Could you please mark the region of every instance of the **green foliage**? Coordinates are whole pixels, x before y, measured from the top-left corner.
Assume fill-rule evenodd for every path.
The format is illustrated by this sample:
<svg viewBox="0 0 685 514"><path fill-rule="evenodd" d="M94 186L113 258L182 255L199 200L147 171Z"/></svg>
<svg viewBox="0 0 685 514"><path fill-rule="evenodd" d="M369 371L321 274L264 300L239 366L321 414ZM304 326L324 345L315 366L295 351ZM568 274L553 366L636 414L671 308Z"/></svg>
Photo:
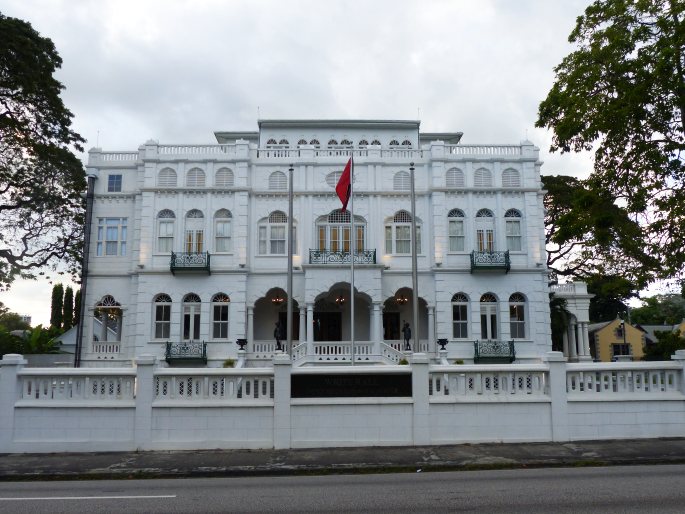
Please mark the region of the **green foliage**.
<svg viewBox="0 0 685 514"><path fill-rule="evenodd" d="M630 219L641 227L640 244L645 244L645 253L658 262L659 266L649 265L649 272L657 279L681 273L685 264L685 229L685 204L682 200L685 183L685 164L680 156L685 147L685 2L674 0L595 0L580 17L568 40L577 46L555 69L556 79L547 97L540 105L536 126L553 129L552 151L595 150L594 169L586 184L599 195L623 206Z"/></svg>
<svg viewBox="0 0 685 514"><path fill-rule="evenodd" d="M567 330L568 325L569 327L570 314L567 308L567 303L566 299L557 296L550 292L550 310L551 318L552 340L552 349L555 351L563 351L563 335Z"/></svg>
<svg viewBox="0 0 685 514"><path fill-rule="evenodd" d="M591 321L595 322L610 321L620 317L624 317L628 309L627 302L629 299L637 296L635 284L621 276L611 275L594 275L587 278L588 292L595 295L590 302L589 316Z"/></svg>
<svg viewBox="0 0 685 514"><path fill-rule="evenodd" d="M56 343L53 339L60 334L60 331L54 328L44 329L41 324L30 331L22 342L21 353L24 354L33 354L56 353L58 352L60 343Z"/></svg>
<svg viewBox="0 0 685 514"><path fill-rule="evenodd" d="M62 326L63 330L67 330L73 326L74 306L74 298L73 289L68 286L65 291L64 295L63 306L63 315Z"/></svg>
<svg viewBox="0 0 685 514"><path fill-rule="evenodd" d="M229 358L223 362L223 368L234 368L236 364L236 363L235 359Z"/></svg>
<svg viewBox="0 0 685 514"><path fill-rule="evenodd" d="M63 318L63 304L64 290L62 284L54 284L52 292L50 325L52 328L61 329Z"/></svg>
<svg viewBox="0 0 685 514"><path fill-rule="evenodd" d="M650 345L646 345L643 360L671 360L671 356L674 355L676 350L685 349L685 338L679 333L681 332L677 330L673 332L663 332L657 331L655 334L658 340L656 344Z"/></svg>
<svg viewBox="0 0 685 514"><path fill-rule="evenodd" d="M463 359L457 359L454 361L454 365L463 365L464 363Z"/></svg>
<svg viewBox="0 0 685 514"><path fill-rule="evenodd" d="M5 329L4 327L0 327L0 356L6 354L15 353L21 353L21 348L22 340L18 337L11 334L9 330Z"/></svg>
<svg viewBox="0 0 685 514"><path fill-rule="evenodd" d="M51 40L40 36L27 22L0 14L0 191L0 288L9 286L19 274L28 279L44 273L45 269L55 268L58 263L66 263L70 272L75 273L80 261L82 235L83 201L80 195L85 190L85 174L82 164L71 150L82 150L83 139L71 129L72 113L64 106L59 94L64 86L53 77L62 62Z"/></svg>
<svg viewBox="0 0 685 514"><path fill-rule="evenodd" d="M605 192L590 188L581 180L567 176L542 176L542 183L546 193L544 198L547 257L547 266L559 276L570 276L584 280L592 274L614 274L629 278L643 288L656 273L659 262L645 253L642 230L638 223L630 219L627 212L616 204L616 200Z"/></svg>
<svg viewBox="0 0 685 514"><path fill-rule="evenodd" d="M655 325L664 324L672 325L679 324L685 317L685 299L681 295L673 294L666 294L646 298L642 300L643 304L642 306L631 310L631 320L633 324L651 324Z"/></svg>
<svg viewBox="0 0 685 514"><path fill-rule="evenodd" d="M398 361L398 365L408 365L409 363L409 361L405 358L403 358Z"/></svg>
<svg viewBox="0 0 685 514"><path fill-rule="evenodd" d="M11 312L8 312L0 314L0 327L10 332L16 330L25 330L30 328L29 324L22 320L22 317L18 314Z"/></svg>

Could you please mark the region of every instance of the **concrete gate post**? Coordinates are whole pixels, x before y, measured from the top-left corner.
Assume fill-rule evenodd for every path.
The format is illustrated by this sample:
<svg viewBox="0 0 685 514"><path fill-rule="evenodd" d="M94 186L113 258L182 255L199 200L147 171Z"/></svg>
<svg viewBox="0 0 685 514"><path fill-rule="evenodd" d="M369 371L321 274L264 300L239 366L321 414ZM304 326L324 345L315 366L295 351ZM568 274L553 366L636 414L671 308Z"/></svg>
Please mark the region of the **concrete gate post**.
<svg viewBox="0 0 685 514"><path fill-rule="evenodd" d="M13 449L13 444L15 409L15 404L19 397L21 392L19 388L20 386L17 375L27 362L22 355L16 354L5 354L0 362L0 453L10 453Z"/></svg>
<svg viewBox="0 0 685 514"><path fill-rule="evenodd" d="M274 400L273 423L273 440L275 449L287 449L291 447L291 377L292 365L289 355L281 353L277 353L274 357L273 363L274 375Z"/></svg>
<svg viewBox="0 0 685 514"><path fill-rule="evenodd" d="M545 360L549 366L549 392L551 400L551 431L552 441L569 441L568 416L568 402L566 384L566 360L562 352L557 352L551 351L546 353Z"/></svg>

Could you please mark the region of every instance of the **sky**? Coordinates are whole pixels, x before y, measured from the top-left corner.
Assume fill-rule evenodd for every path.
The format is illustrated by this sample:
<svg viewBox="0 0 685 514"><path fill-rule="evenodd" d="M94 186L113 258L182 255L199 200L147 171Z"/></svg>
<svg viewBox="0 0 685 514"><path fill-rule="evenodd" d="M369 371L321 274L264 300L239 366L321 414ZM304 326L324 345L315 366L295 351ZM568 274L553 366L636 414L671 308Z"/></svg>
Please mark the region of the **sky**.
<svg viewBox="0 0 685 514"><path fill-rule="evenodd" d="M42 36L51 38L64 62L56 77L66 86L61 98L74 115L73 128L87 140L86 149L97 146L107 150L134 150L149 138L164 143L215 143L214 130L257 130L257 119L309 118L362 119L420 119L422 132L463 131L463 144L513 144L527 138L540 147L543 173L585 177L593 164L589 154L550 154L551 132L534 127L538 107L554 82L554 68L573 48L566 39L590 0L449 0L245 0L1 0L0 13L28 21ZM14 312L32 315L32 324L48 324L53 276L40 281L17 281L8 292L0 292L0 300Z"/></svg>

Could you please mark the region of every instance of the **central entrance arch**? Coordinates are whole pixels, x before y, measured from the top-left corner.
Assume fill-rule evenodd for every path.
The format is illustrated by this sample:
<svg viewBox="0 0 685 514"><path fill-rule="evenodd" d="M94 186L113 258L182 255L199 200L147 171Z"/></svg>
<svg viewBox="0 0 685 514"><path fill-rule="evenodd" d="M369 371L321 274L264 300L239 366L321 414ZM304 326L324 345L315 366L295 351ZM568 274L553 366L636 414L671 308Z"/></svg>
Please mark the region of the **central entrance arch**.
<svg viewBox="0 0 685 514"><path fill-rule="evenodd" d="M351 331L350 327L351 317L350 283L335 283L328 291L317 296L315 300L313 320L314 330L314 341L351 341ZM358 292L355 288L355 310L354 314L355 328L355 340L362 341L370 341L370 316L371 300L366 294Z"/></svg>

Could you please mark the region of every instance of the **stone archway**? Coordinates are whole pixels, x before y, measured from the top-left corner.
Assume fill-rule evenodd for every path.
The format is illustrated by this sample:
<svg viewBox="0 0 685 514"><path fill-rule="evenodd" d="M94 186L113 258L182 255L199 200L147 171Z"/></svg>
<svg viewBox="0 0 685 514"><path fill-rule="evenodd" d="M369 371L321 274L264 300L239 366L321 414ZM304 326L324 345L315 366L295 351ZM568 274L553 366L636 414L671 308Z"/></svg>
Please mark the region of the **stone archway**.
<svg viewBox="0 0 685 514"><path fill-rule="evenodd" d="M319 294L315 299L313 313L313 341L351 341L351 314L350 287L349 283L340 282L332 285L328 291ZM367 294L361 293L355 287L354 328L354 341L369 341L371 337L371 300Z"/></svg>
<svg viewBox="0 0 685 514"><path fill-rule="evenodd" d="M416 329L413 325L413 315L412 311L413 293L411 288L403 287L397 290L394 295L386 299L383 305L383 340L395 346L397 341L403 340L401 329L405 322L409 323L413 335ZM427 341L430 333L429 326L429 319L427 302L422 297L418 297L418 303L419 319L418 336L419 340Z"/></svg>
<svg viewBox="0 0 685 514"><path fill-rule="evenodd" d="M267 291L265 295L257 300L254 304L254 334L253 336L255 340L274 340L274 330L276 322L280 322L282 329L284 339L287 328L287 294L281 287L276 287ZM299 309L299 305L297 301L293 299L292 316L292 321L293 325L292 334L293 341L298 341L300 336Z"/></svg>

